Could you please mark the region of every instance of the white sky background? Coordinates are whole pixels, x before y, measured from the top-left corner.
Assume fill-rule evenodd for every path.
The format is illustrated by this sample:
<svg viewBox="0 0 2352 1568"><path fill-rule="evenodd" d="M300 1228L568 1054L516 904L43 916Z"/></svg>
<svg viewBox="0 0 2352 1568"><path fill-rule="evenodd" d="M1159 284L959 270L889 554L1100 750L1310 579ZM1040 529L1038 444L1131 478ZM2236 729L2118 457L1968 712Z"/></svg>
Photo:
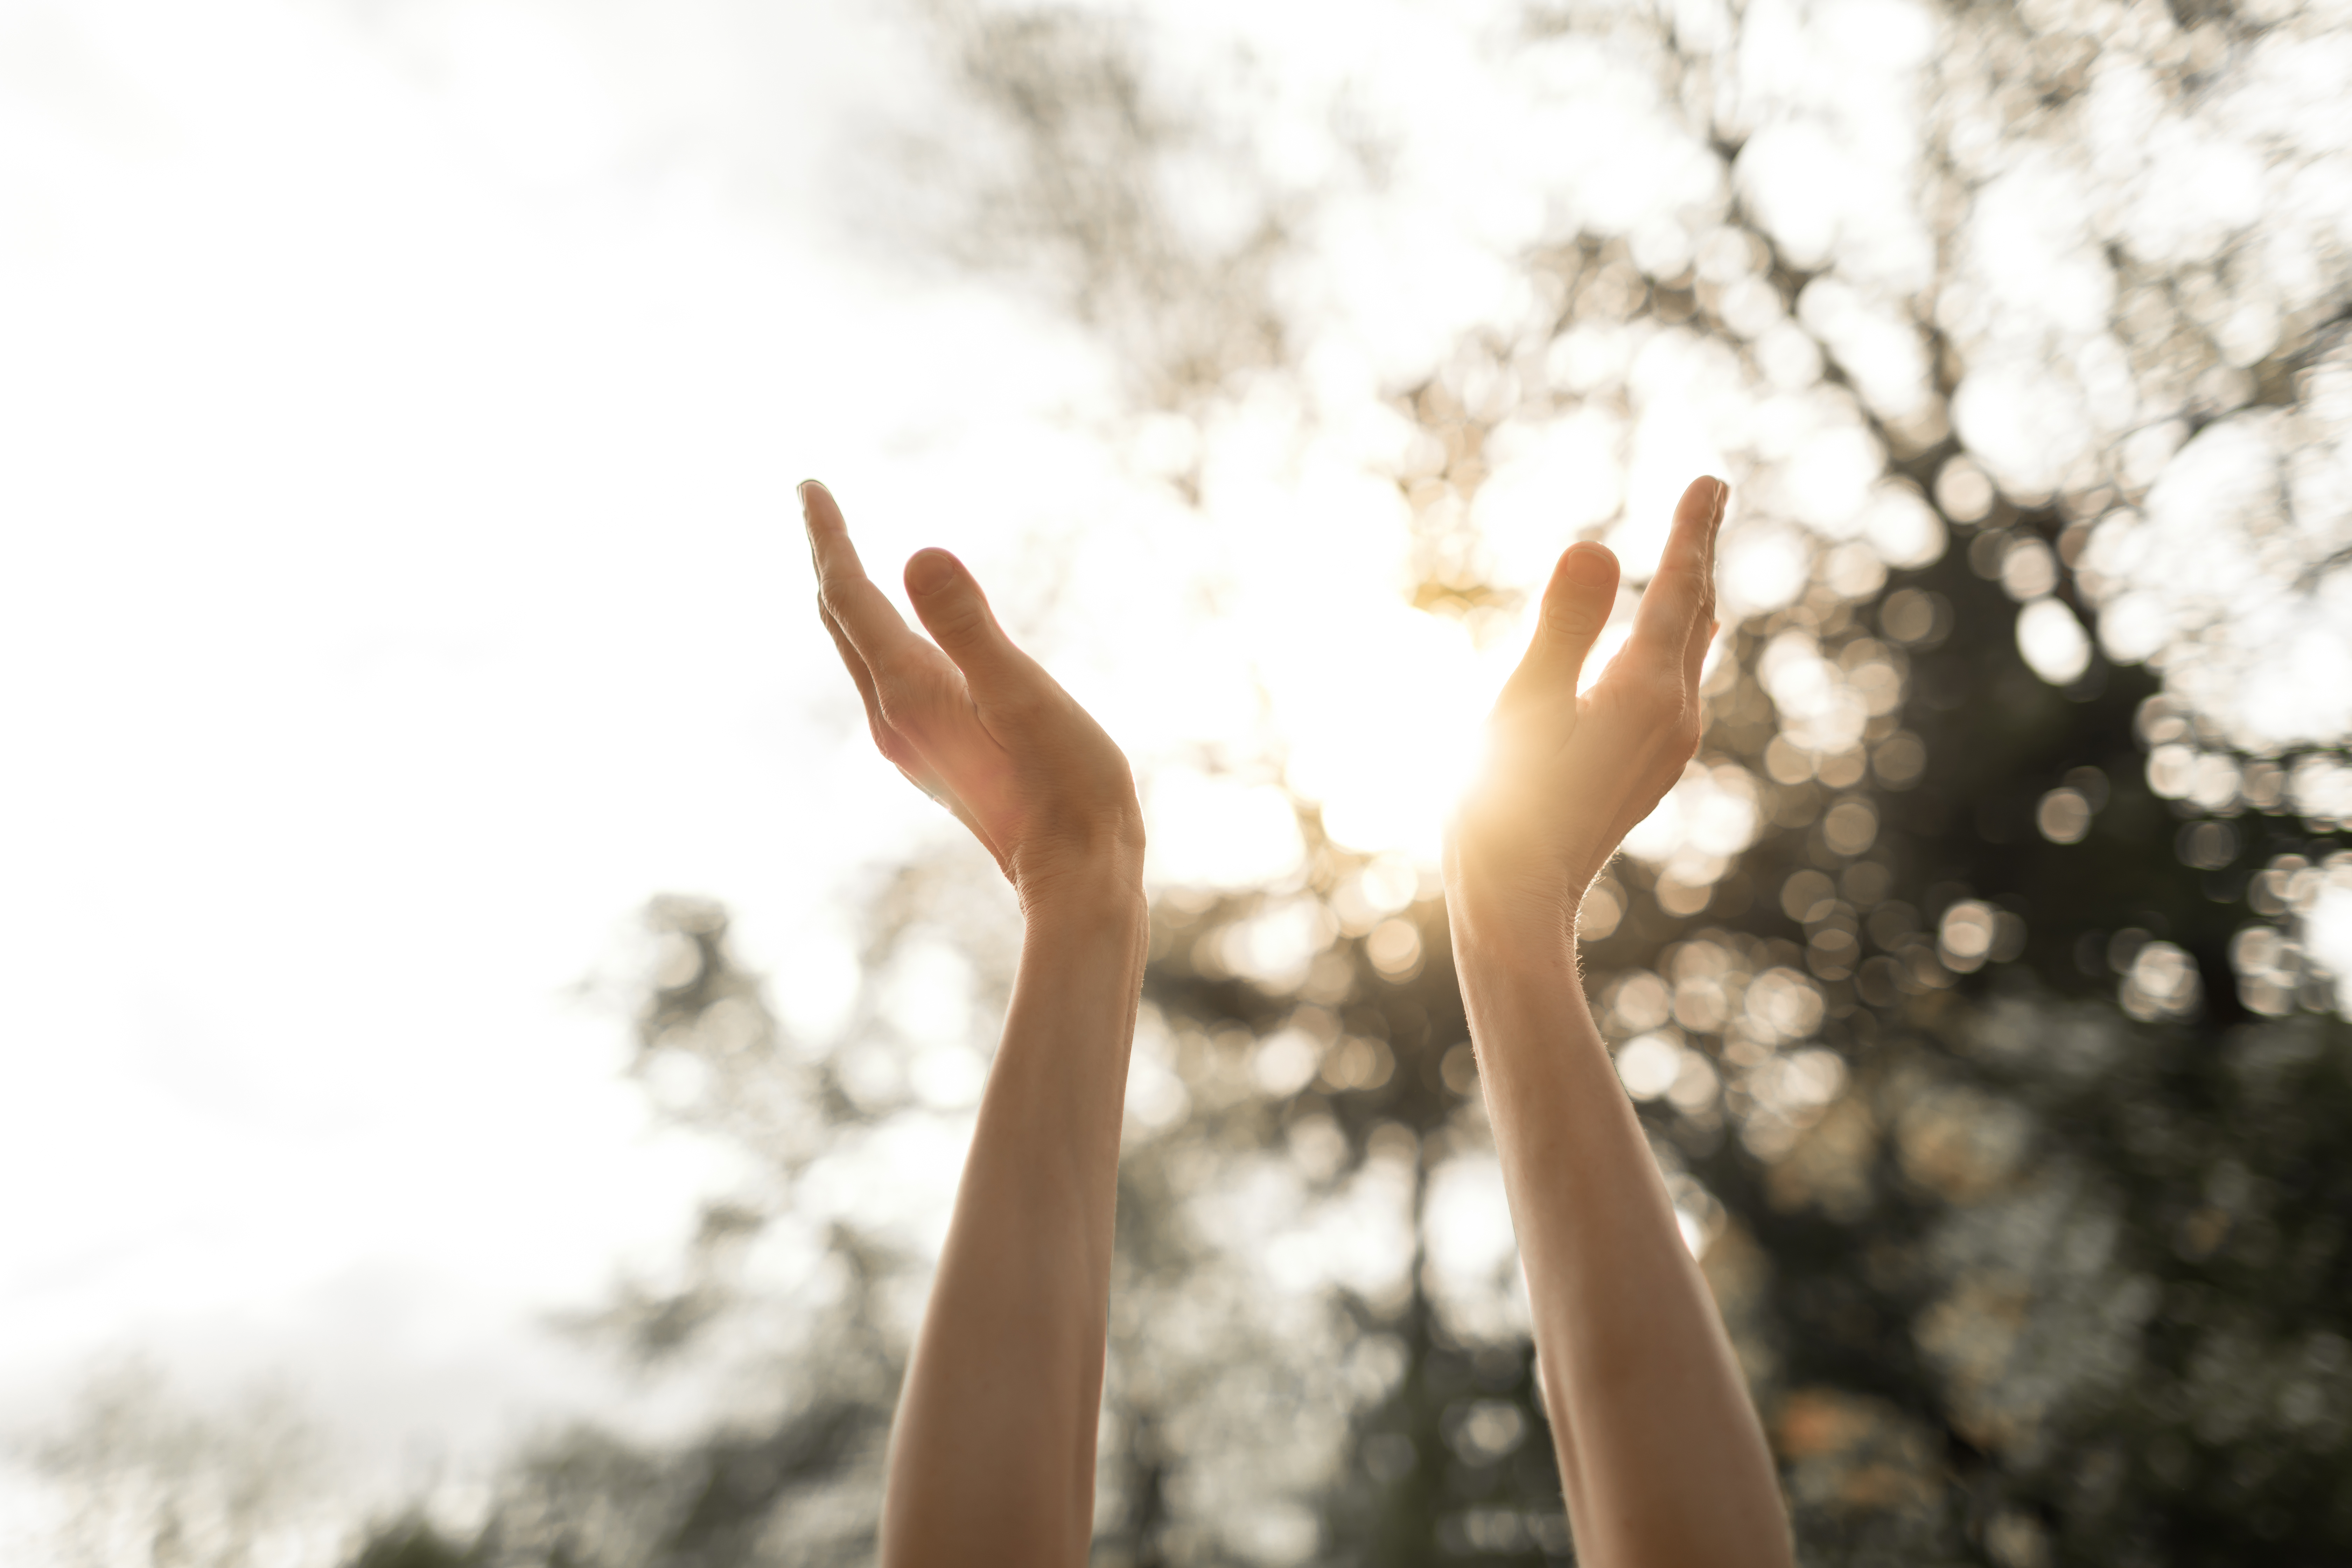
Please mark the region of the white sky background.
<svg viewBox="0 0 2352 1568"><path fill-rule="evenodd" d="M375 1457L478 1444L504 1422L609 1396L574 1359L530 1344L536 1312L593 1303L622 1257L662 1258L682 1236L708 1158L651 1131L639 1091L619 1079L627 1026L570 997L656 890L715 892L745 909L752 961L808 973L785 998L805 1007L843 984L826 900L848 870L935 828L933 810L858 747L852 696L815 622L790 486L821 469L847 499L878 563L948 542L986 568L1020 541L1022 469L1063 468L1058 493L1085 492L1085 465L1034 412L1093 374L1063 341L980 295L897 275L842 234L824 160L858 96L916 80L891 35L842 7L793 7L755 28L728 7L670 10L649 40L578 33L529 5L411 9L372 29L354 8L266 0L206 6L98 2L0 6L0 713L10 752L0 787L0 1188L10 1194L0 1279L0 1409L14 1426L51 1410L90 1353L147 1344L199 1394L277 1373Z"/></svg>
<svg viewBox="0 0 2352 1568"><path fill-rule="evenodd" d="M531 1326L546 1309L593 1304L621 1260L671 1255L712 1156L655 1131L624 1064L627 1023L572 997L659 890L720 896L792 1021L822 1030L848 981L838 896L857 871L953 830L866 749L854 698L816 622L790 487L812 472L835 485L877 579L924 543L956 547L1147 773L1157 874L1253 884L1296 852L1280 802L1171 766L1203 744L1288 774L1353 842L1428 855L1449 778L1517 639L1475 651L1460 626L1405 608L1403 503L1373 472L1410 435L1370 400L1383 379L1423 372L1465 326L1525 310L1502 257L1574 222L1641 234L1642 205L1693 177L1632 72L1612 76L1570 51L1532 56L1505 93L1460 14L1397 1L1336 30L1319 12L1171 7L1162 41L1180 51L1246 31L1288 99L1263 122L1276 175L1311 185L1328 150L1320 113L1343 82L1409 126L1388 193L1325 207L1313 239L1328 266L1297 298L1318 435L1275 387L1207 433L1206 517L1184 512L1092 436L1116 378L1066 328L893 247L854 201L862 132L919 113L939 87L880 8L708 0L579 9L540 0L0 1L0 1426L51 1413L93 1352L150 1345L199 1393L282 1372L379 1471L619 1393ZM1911 287L1919 246L1890 199L1928 27L1906 0L1841 0L1808 10L1757 0L1739 43L1755 79L1836 102L1834 121L1764 142L1750 197L1867 284ZM1559 542L1528 519L1533 475L1592 474L1589 514L1643 574L1673 493L1717 458L1705 423L1641 431L1622 472L1556 431L1489 488L1501 578L1538 583ZM1399 711L1457 740L1402 772L1386 741Z"/></svg>

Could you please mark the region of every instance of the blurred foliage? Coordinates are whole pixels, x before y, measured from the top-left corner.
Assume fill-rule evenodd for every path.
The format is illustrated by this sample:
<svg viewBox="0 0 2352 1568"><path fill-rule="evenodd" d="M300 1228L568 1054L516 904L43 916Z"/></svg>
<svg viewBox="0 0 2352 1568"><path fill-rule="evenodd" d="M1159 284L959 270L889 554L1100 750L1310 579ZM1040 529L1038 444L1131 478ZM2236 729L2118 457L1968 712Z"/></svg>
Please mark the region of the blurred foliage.
<svg viewBox="0 0 2352 1568"><path fill-rule="evenodd" d="M255 1390L227 1410L209 1415L192 1406L152 1364L135 1361L102 1368L90 1377L65 1424L33 1439L26 1453L36 1470L61 1488L68 1513L51 1544L62 1568L108 1568L129 1563L153 1568L241 1568L299 1550L304 1536L333 1523L321 1519L313 1489L322 1473L315 1459L316 1436L285 1391Z"/></svg>
<svg viewBox="0 0 2352 1568"><path fill-rule="evenodd" d="M953 136L919 146L918 156L957 185L968 185L982 223L961 208L946 213L926 237L967 265L992 270L1045 270L1080 324L1131 346L1123 357L1131 395L1145 405L1192 409L1216 396L1237 371L1285 364L1290 343L1273 275L1286 254L1301 193L1266 191L1246 141L1199 114L1160 102L1124 18L1105 12L992 10L939 2L926 5L966 112ZM1238 204L1204 225L1197 210L1166 201L1163 182L1136 178L1146 166L1172 173L1176 183L1212 188Z"/></svg>
<svg viewBox="0 0 2352 1568"><path fill-rule="evenodd" d="M1501 479L1572 421L1620 468L1652 417L1704 417L1760 553L1709 679L1711 725L1657 843L1620 858L1587 911L1588 984L1757 1391L1810 1563L2320 1563L2352 1556L2351 1037L2305 921L2352 879L2342 734L2292 734L2236 701L2261 620L2341 602L2351 285L2345 236L2277 195L2346 171L2340 110L2270 91L2282 50L2343 59L2343 18L2257 5L1950 5L1929 12L1907 163L1853 173L1880 225L1811 212L1773 162L1846 90L1771 78L1763 10L1575 0L1518 16L1512 49L1569 48L1633 85L1682 172L1664 207L1629 226L1580 222L1516 256L1526 310L1472 330L1392 403L1409 430L1391 473L1412 519L1413 603L1486 634L1517 602L1496 557ZM1440 903L1413 867L1334 843L1302 800L1303 864L1246 893L1161 889L1130 1096L1100 1477L1098 1562L1548 1563L1571 1555ZM721 1431L667 1448L574 1433L517 1465L478 1532L387 1524L356 1561L377 1563L828 1563L870 1553L883 1431L923 1284L924 1222L893 1211L900 1161L965 1126L982 1026L1001 1005L1015 918L984 866L969 857L904 868L869 900L860 1001L835 1037L789 1039L709 902L656 902L638 1067L656 1103L746 1155L672 1276L624 1289L603 1322L652 1363L724 1367L740 1400ZM939 11L986 153L965 258L1030 268L1120 356L1139 411L1193 418L1299 357L1281 280L1307 261L1317 196L1265 174L1248 132L1246 70L1199 104L1160 81L1144 22L1099 10ZM2263 477L2223 521L2244 543L2236 598L2168 564L2168 516L2213 495L2185 479L2231 441ZM2221 142L2252 150L2252 202L2181 201L2169 237L2153 216ZM1347 180L1379 185L1379 148L1341 113ZM1187 203L1204 179L1231 185L1214 224ZM2039 245L2040 272L2004 273L2001 256ZM1198 460L1171 466L1181 493L1202 498Z"/></svg>

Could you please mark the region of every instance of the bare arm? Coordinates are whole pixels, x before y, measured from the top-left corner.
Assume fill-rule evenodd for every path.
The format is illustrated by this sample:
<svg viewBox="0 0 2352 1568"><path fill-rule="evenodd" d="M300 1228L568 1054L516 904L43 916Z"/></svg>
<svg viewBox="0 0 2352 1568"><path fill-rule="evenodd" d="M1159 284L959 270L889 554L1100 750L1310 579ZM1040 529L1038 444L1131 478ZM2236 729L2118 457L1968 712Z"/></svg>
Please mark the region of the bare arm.
<svg viewBox="0 0 2352 1568"><path fill-rule="evenodd" d="M1663 1182L1587 1005L1578 972L1575 932L1580 899L1625 834L1677 779L1699 740L1698 671L1713 630L1713 542L1727 492L1717 480L1699 479L1684 494L1661 569L1643 595L1631 639L1590 693L1578 695L1580 671L1615 597L1618 564L1603 547L1581 543L1563 555L1546 594L1535 641L1496 706L1490 763L1448 834L1447 899L1457 963L1530 1294L1546 1400L1580 1560L1606 1568L1789 1563L1791 1545L1768 1448L1711 1295L1682 1238Z"/></svg>
<svg viewBox="0 0 2352 1568"><path fill-rule="evenodd" d="M971 574L944 551L920 552L907 567L908 595L937 646L908 628L861 568L833 497L813 482L801 490L825 622L863 697L877 745L913 782L953 810L993 854L1020 895L1025 930L1013 997L892 1434L881 1536L882 1564L1083 1564L1089 1550L1121 1109L1146 939L1140 814L1126 760L1091 719L1001 631Z"/></svg>

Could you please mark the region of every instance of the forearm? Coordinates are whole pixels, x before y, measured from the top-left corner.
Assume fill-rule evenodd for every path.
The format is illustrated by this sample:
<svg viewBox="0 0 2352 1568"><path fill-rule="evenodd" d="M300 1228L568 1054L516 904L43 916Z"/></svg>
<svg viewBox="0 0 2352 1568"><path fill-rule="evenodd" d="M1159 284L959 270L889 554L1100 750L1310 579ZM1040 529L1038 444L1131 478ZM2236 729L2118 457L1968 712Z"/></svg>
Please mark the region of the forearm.
<svg viewBox="0 0 2352 1568"><path fill-rule="evenodd" d="M1710 1292L1685 1245L1664 1185L1584 999L1573 945L1536 922L1519 922L1520 942L1483 942L1473 921L1457 921L1457 963L1526 1273L1548 1406L1581 1559L1606 1568L1788 1563L1790 1548L1769 1451Z"/></svg>
<svg viewBox="0 0 2352 1568"><path fill-rule="evenodd" d="M892 1439L881 1543L884 1564L1084 1563L1090 1537L1096 1424L1102 1379L1121 1111L1147 932L1141 894L1115 884L1032 909L1002 1041L987 1084L936 1280L908 1374Z"/></svg>

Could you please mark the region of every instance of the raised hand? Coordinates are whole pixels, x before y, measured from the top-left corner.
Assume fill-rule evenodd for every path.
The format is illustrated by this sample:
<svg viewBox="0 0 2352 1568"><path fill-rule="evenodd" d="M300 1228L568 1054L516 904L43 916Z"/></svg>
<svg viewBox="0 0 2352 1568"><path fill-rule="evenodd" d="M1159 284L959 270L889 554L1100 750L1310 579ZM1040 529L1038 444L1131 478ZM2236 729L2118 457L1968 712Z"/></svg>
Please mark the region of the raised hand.
<svg viewBox="0 0 2352 1568"><path fill-rule="evenodd" d="M950 806L992 852L1021 897L1024 929L1020 961L928 1308L909 1363L890 1443L878 1560L883 1568L982 1562L1082 1568L1089 1551L1124 1086L1149 931L1141 883L1143 825L1131 774L1121 752L1061 687L1003 634L971 574L944 550L918 552L905 571L909 599L935 643L910 629L864 572L832 495L813 480L799 490L820 588L819 611L863 698L876 745L918 786Z"/></svg>
<svg viewBox="0 0 2352 1568"><path fill-rule="evenodd" d="M1140 885L1143 825L1130 771L1122 753L1089 715L1001 629L975 578L946 550L925 549L908 560L904 577L909 598L934 644L908 627L883 592L866 574L834 497L814 479L799 487L803 516L819 584L819 612L862 697L876 745L912 783L951 810L992 853L1027 907L1066 886Z"/></svg>
<svg viewBox="0 0 2352 1568"><path fill-rule="evenodd" d="M1582 895L1627 832L1654 808L1696 751L1701 731L1699 673L1714 628L1713 556L1728 487L1704 477L1683 492L1658 572L1642 597L1630 639L1591 690L1579 695L1580 671L1614 604L1620 571L1613 554L1599 543L1578 543L1561 555L1547 588L1534 640L1493 710L1487 764L1466 796L1447 836L1446 877L1454 920L1496 940L1570 936Z"/></svg>
<svg viewBox="0 0 2352 1568"><path fill-rule="evenodd" d="M1622 1568L1708 1563L1785 1568L1792 1554L1769 1448L1710 1292L1683 1239L1662 1176L1591 1016L1576 958L1575 921L1583 892L1622 837L1674 784L1700 739L1699 674L1714 626L1713 546L1727 492L1717 479L1699 479L1682 496L1660 568L1641 601L1627 644L1588 693L1578 695L1579 674L1614 603L1617 562L1598 544L1574 545L1555 567L1532 646L1498 700L1491 722L1491 756L1447 834L1447 900L1456 966L1519 1246L1550 1423L1580 1561Z"/></svg>

